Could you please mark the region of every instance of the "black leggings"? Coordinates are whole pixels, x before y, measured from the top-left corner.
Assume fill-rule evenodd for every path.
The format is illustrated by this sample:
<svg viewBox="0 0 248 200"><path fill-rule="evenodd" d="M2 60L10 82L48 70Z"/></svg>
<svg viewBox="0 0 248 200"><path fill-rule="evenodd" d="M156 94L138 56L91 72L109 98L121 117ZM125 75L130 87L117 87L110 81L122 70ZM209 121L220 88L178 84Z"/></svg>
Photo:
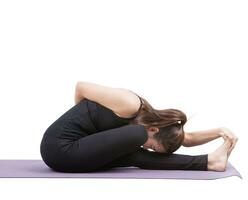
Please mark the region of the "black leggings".
<svg viewBox="0 0 248 200"><path fill-rule="evenodd" d="M191 155L173 154L169 155L162 153L149 151L140 147L142 145L146 142L148 136L145 127L141 125L124 125L124 126L103 131L89 135L74 127L70 127L70 122L61 120L51 125L43 136L40 147L41 156L45 163L51 168L56 171L65 172L88 172L109 169L115 167L127 167L132 166L144 169L177 170L207 170L208 154L196 155Z"/></svg>

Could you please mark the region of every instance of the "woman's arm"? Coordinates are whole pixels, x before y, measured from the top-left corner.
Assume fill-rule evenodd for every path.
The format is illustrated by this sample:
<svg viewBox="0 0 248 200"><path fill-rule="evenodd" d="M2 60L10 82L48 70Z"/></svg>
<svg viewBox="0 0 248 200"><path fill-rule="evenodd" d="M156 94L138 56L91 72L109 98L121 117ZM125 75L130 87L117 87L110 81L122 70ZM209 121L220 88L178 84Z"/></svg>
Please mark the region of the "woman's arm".
<svg viewBox="0 0 248 200"><path fill-rule="evenodd" d="M110 87L94 83L92 83L84 81L80 81L76 83L75 96L75 101L76 105L78 103L84 98L94 101L110 109L114 112L121 117L128 117L133 116L134 113L136 113L140 105L140 101L138 97L134 93L127 89L121 88Z"/></svg>
<svg viewBox="0 0 248 200"><path fill-rule="evenodd" d="M198 145L204 144L220 137L221 137L221 135L222 129L220 128L213 128L215 129L211 129L199 131L185 133L185 138L182 145L186 147L190 147Z"/></svg>
<svg viewBox="0 0 248 200"><path fill-rule="evenodd" d="M79 84L78 81L75 87L74 100L75 104L77 104L86 97L83 96L83 94L79 87Z"/></svg>

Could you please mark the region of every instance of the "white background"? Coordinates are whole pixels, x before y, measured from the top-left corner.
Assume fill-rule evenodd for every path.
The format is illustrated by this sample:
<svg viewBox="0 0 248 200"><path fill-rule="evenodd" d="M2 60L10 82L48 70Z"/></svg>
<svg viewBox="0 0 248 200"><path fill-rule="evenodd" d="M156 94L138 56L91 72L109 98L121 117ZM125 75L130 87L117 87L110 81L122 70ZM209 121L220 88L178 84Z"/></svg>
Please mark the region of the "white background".
<svg viewBox="0 0 248 200"><path fill-rule="evenodd" d="M239 194L248 197L245 187L247 183L247 111L247 100L248 32L248 2L239 0L177 1L134 0L92 1L57 1L53 0L31 1L0 0L0 118L1 125L0 138L0 159L41 159L39 147L42 136L47 127L67 110L74 105L74 91L76 82L80 80L92 82L104 85L128 88L147 99L156 109L175 108L183 110L190 119L185 126L185 130L191 131L226 126L238 136L239 140L229 159L229 161L242 173L243 180L236 177L207 181L139 179L141 180L118 179L0 179L0 199L11 199L98 199L159 199L189 198L194 199L236 198ZM205 145L191 148L180 148L177 153L194 154L209 153L215 150L224 141L220 138Z"/></svg>

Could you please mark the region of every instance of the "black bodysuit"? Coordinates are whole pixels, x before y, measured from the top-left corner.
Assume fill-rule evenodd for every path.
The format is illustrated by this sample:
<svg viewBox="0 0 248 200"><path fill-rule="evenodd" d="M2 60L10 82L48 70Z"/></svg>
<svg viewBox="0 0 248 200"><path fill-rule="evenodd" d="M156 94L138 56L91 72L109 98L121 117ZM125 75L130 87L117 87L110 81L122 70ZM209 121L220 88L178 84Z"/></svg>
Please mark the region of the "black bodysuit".
<svg viewBox="0 0 248 200"><path fill-rule="evenodd" d="M88 172L117 167L127 167L132 166L144 169L187 170L207 170L207 165L208 155L206 154L193 156L189 155L173 154L169 155L162 153L149 151L141 147L148 139L147 131L143 125L139 125L129 124L130 121L138 115L141 109L142 103L134 117L130 118L124 118L117 115L111 110L104 106L88 99L84 98L61 116L47 128L43 136L40 146L41 157L48 167L56 171L67 172Z"/></svg>

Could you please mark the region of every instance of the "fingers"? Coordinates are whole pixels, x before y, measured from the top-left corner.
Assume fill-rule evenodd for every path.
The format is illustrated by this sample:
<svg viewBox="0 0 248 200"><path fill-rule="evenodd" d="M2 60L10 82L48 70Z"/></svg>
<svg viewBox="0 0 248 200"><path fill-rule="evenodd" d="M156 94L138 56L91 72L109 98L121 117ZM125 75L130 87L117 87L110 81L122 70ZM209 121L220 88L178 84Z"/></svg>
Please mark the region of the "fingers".
<svg viewBox="0 0 248 200"><path fill-rule="evenodd" d="M236 136L232 141L232 146L231 144L230 151L232 151L233 150L238 140L238 138Z"/></svg>
<svg viewBox="0 0 248 200"><path fill-rule="evenodd" d="M238 138L237 137L230 139L228 136L227 138L231 143L231 145L229 149L228 150L228 155L230 155L230 154L235 147L238 140Z"/></svg>
<svg viewBox="0 0 248 200"><path fill-rule="evenodd" d="M229 129L226 128L221 131L224 132L231 140L237 138L235 134Z"/></svg>
<svg viewBox="0 0 248 200"><path fill-rule="evenodd" d="M232 135L227 135L228 138L231 142L232 143L230 149L232 150L235 146L238 140L238 138L236 136Z"/></svg>
<svg viewBox="0 0 248 200"><path fill-rule="evenodd" d="M234 133L229 130L231 129L223 128L221 132L221 136L223 137L223 135L226 135L231 142L232 140L232 143L236 144L236 143L238 139Z"/></svg>
<svg viewBox="0 0 248 200"><path fill-rule="evenodd" d="M238 139L229 129L225 128L224 130L223 128L220 134L225 141L225 142L228 141L230 142L230 146L227 153L228 155L229 156L232 151L235 147L238 140Z"/></svg>

